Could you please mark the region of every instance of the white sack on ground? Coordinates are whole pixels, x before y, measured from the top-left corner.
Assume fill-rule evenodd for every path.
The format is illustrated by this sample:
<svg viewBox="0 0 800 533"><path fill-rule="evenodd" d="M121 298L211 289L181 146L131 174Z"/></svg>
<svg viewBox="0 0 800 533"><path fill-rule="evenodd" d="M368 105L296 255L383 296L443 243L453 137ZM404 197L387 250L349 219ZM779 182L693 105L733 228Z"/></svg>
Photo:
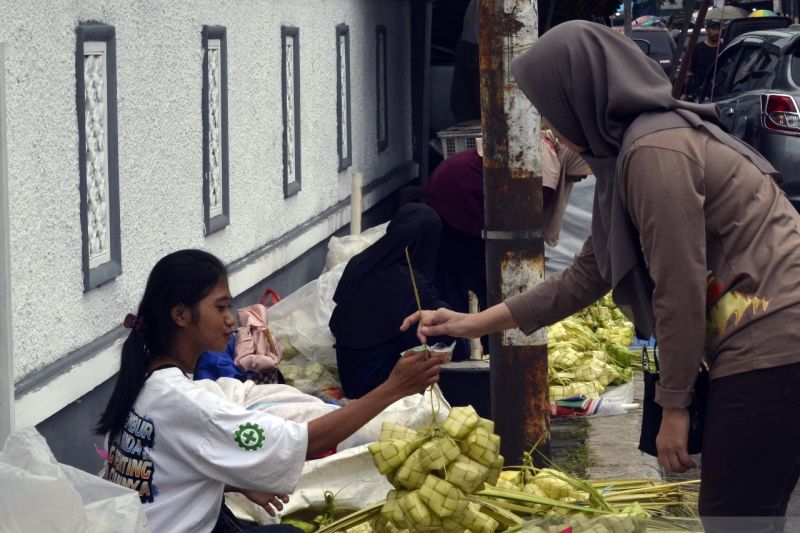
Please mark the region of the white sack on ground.
<svg viewBox="0 0 800 533"><path fill-rule="evenodd" d="M288 361L298 352L311 362L318 362L329 368L336 368L336 359L334 345L335 339L329 328L328 324L334 307L333 296L345 266L344 262L284 298L276 304L268 308L269 327L276 339L285 346L284 360Z"/></svg>
<svg viewBox="0 0 800 533"><path fill-rule="evenodd" d="M149 531L146 518L137 492L105 480L76 468L58 463L44 438L32 427L10 435L0 456L0 514L3 531L11 533L47 532L52 533L104 533L111 531L122 533L136 533Z"/></svg>
<svg viewBox="0 0 800 533"><path fill-rule="evenodd" d="M307 508L322 509L325 503L325 492L330 491L336 495L335 504L337 508L359 509L384 500L391 486L383 475L379 475L366 444L376 441L383 422L390 422L414 429L422 429L431 426L434 412L437 420L441 425L449 413L450 407L436 385L433 393L427 389L424 394L406 397L394 403L352 436L341 443L336 454L313 461L307 461L297 487L281 514L288 515ZM234 496L226 500L237 516L257 518L260 524L275 523L264 511L242 497Z"/></svg>
<svg viewBox="0 0 800 533"><path fill-rule="evenodd" d="M338 265L347 262L353 257L364 250L385 235L388 226L388 222L368 229L357 235L346 235L341 237L333 236L330 239L328 245L328 253L326 257L323 272L326 272Z"/></svg>

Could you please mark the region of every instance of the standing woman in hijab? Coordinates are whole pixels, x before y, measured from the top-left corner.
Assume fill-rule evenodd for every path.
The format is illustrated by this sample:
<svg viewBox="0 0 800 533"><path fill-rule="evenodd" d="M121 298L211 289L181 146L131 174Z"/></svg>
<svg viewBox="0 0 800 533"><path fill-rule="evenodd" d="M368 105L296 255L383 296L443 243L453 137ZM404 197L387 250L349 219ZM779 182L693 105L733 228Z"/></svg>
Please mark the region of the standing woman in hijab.
<svg viewBox="0 0 800 533"><path fill-rule="evenodd" d="M718 127L715 107L679 101L671 97L671 86L663 71L630 41L599 25L575 20L551 29L513 63L513 71L521 89L557 132L561 141L581 153L597 178L591 235L569 269L477 315L462 315L445 310L425 311L420 336L440 334L473 337L516 326L528 333L565 318L611 290L615 300L633 319L638 330L659 339L661 373L655 399L664 409L657 443L660 464L677 473L695 466L687 452L688 410L701 361L708 363L711 377L704 437L699 510L708 531L772 531L779 528L800 473L800 298L800 217L774 182L775 169L756 152ZM714 522L706 517L758 517L757 519ZM417 319L409 315L402 327L407 330Z"/></svg>
<svg viewBox="0 0 800 533"><path fill-rule="evenodd" d="M421 305L425 308L449 306L440 299L432 283L442 224L435 212L424 204L411 203L400 208L388 226L386 235L349 261L337 286L333 299L336 304L329 323L330 328L336 340L337 366L345 395L349 398L359 398L385 381L401 353L420 344L414 331L401 332L398 328L403 319L417 308L405 253L406 246L410 254ZM455 358L465 357L468 349L467 342L459 341ZM431 339L431 344L440 341L452 343L452 338Z"/></svg>

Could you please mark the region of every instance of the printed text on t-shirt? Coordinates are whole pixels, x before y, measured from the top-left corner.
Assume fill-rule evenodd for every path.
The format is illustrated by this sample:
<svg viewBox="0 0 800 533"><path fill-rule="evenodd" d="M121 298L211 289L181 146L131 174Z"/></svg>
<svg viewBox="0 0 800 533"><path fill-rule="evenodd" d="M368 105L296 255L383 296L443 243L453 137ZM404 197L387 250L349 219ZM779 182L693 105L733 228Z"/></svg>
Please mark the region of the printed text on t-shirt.
<svg viewBox="0 0 800 533"><path fill-rule="evenodd" d="M154 471L150 453L153 447L155 436L155 428L152 420L138 415L135 411L131 410L125 425L122 430L117 433L109 447L109 457L107 465L107 479L113 482L138 492L142 503L152 502L157 493L156 487L153 483Z"/></svg>

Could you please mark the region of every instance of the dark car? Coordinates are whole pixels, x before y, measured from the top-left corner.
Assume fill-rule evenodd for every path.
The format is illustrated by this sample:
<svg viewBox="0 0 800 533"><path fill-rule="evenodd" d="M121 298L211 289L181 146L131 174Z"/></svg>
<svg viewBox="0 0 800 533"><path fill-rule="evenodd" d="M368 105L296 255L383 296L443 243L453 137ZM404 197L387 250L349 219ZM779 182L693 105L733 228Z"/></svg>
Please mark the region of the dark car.
<svg viewBox="0 0 800 533"><path fill-rule="evenodd" d="M787 17L776 16L772 17L767 17L743 18L730 20L723 23L720 39L720 51L726 47L727 43L731 43L742 34L750 32L784 28L791 24L791 20ZM689 42L694 28L690 27L684 36L684 39L681 47L681 60L688 49ZM698 45L707 39L707 32L706 28L701 28L696 42ZM673 29L670 33L677 44L680 34L680 29Z"/></svg>
<svg viewBox="0 0 800 533"><path fill-rule="evenodd" d="M718 58L716 74L709 76L704 91L705 97L718 105L721 120L731 133L747 142L763 154L783 176L782 187L794 206L800 211L800 101L800 26L794 25L787 28L747 33L729 42Z"/></svg>
<svg viewBox="0 0 800 533"><path fill-rule="evenodd" d="M663 27L644 27L632 29L631 37L639 46L646 55L657 62L664 70L670 76L670 67L675 48L675 42L668 30Z"/></svg>
<svg viewBox="0 0 800 533"><path fill-rule="evenodd" d="M787 28L791 23L791 18L780 16L772 16L768 17L749 17L731 20L726 22L723 26L721 38L724 50L726 43L732 43L740 36L746 33Z"/></svg>

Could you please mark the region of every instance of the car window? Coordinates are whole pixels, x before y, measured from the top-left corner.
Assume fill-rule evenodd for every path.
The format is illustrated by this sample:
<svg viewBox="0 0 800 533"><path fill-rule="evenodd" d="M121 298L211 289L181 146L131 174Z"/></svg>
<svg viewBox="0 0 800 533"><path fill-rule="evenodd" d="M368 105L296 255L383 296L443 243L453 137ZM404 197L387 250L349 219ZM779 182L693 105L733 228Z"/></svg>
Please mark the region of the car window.
<svg viewBox="0 0 800 533"><path fill-rule="evenodd" d="M745 46L742 50L732 80L732 87L739 83L751 73L755 68L760 58L759 55L759 48L754 46Z"/></svg>
<svg viewBox="0 0 800 533"><path fill-rule="evenodd" d="M728 94L743 92L746 88L749 77L757 68L762 59L761 46L744 45L742 49L730 82Z"/></svg>
<svg viewBox="0 0 800 533"><path fill-rule="evenodd" d="M779 50L774 46L762 47L759 55L760 59L756 62L755 69L751 71L749 80L743 83L743 90L747 91L759 89L763 89L771 87L777 75L779 64Z"/></svg>
<svg viewBox="0 0 800 533"><path fill-rule="evenodd" d="M662 57L665 56L671 56L673 48L674 42L668 32L664 31L648 31L638 32L634 31L631 36L633 38L649 41L650 45L649 55Z"/></svg>
<svg viewBox="0 0 800 533"><path fill-rule="evenodd" d="M731 85L730 93L738 93L768 87L774 79L779 60L778 50L775 46L745 46L740 57Z"/></svg>
<svg viewBox="0 0 800 533"><path fill-rule="evenodd" d="M792 56L790 65L792 81L797 85L800 85L800 47L794 51Z"/></svg>
<svg viewBox="0 0 800 533"><path fill-rule="evenodd" d="M717 69L713 84L709 82L704 90L704 95L712 97L714 99L727 96L730 89L730 81L738 61L742 46L735 46L724 51L719 57Z"/></svg>

